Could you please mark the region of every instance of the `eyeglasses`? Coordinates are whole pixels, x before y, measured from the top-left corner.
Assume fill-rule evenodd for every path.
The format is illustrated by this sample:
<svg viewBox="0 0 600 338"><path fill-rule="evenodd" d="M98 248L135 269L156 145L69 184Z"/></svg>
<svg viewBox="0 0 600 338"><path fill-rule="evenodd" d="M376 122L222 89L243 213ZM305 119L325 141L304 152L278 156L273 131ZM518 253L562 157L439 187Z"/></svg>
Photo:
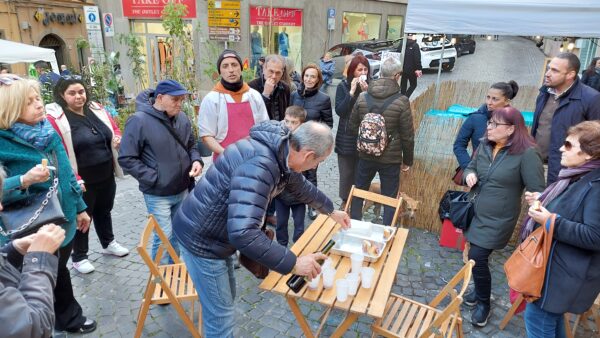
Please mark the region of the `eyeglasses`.
<svg viewBox="0 0 600 338"><path fill-rule="evenodd" d="M497 128L497 126L502 125L504 125L509 126L513 124L505 123L500 123L490 120L487 122L487 126L493 129Z"/></svg>
<svg viewBox="0 0 600 338"><path fill-rule="evenodd" d="M0 76L0 85L3 85L8 86L12 85L15 81L22 80L22 78L18 76L14 75L7 75L5 74Z"/></svg>

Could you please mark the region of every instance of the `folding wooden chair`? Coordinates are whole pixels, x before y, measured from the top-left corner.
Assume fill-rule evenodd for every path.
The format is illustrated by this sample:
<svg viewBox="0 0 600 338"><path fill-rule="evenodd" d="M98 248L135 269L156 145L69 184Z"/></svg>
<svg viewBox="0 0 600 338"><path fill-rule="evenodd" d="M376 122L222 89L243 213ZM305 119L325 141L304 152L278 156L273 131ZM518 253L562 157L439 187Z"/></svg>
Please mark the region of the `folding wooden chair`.
<svg viewBox="0 0 600 338"><path fill-rule="evenodd" d="M401 209L402 203L402 197L394 198L378 194L357 188L353 185L351 189L345 206L344 211L348 213L351 205L352 200L354 197L361 198L364 200L370 201L395 208L395 210L391 224L391 225L395 225Z"/></svg>
<svg viewBox="0 0 600 338"><path fill-rule="evenodd" d="M377 334L387 337L422 338L433 336L438 337L452 337L454 331L458 337L463 337L462 318L460 311L460 305L463 301L462 297L467 288L475 262L471 260L461 268L461 269L429 304L422 304L393 293L388 300L383 317L379 319L372 325L373 337ZM437 308L446 297L450 301L442 310ZM455 287L462 281L458 294Z"/></svg>
<svg viewBox="0 0 600 338"><path fill-rule="evenodd" d="M200 338L202 331L201 308L199 304L198 327L194 326L194 303L198 300L198 296L186 267L184 263L180 260L168 239L152 215L150 215L147 223L142 233L141 240L136 249L150 270L150 274L138 316L138 320L136 330L134 337L138 338L141 336L145 320L151 304L172 304L193 337ZM157 253L156 257L153 261L146 248L151 242L152 232L156 232L161 241ZM162 255L165 249L175 264L159 265ZM190 311L188 315L180 302L189 300L190 304Z"/></svg>
<svg viewBox="0 0 600 338"><path fill-rule="evenodd" d="M591 307L587 311L580 315L576 315L574 318L574 322L572 328L571 327L569 317L570 314L565 314L565 324L566 334L568 338L572 338L576 336L576 331L580 322L586 329L595 331L597 335L600 335L600 295L598 295ZM591 316L594 321L596 326L595 330L589 327L588 320Z"/></svg>

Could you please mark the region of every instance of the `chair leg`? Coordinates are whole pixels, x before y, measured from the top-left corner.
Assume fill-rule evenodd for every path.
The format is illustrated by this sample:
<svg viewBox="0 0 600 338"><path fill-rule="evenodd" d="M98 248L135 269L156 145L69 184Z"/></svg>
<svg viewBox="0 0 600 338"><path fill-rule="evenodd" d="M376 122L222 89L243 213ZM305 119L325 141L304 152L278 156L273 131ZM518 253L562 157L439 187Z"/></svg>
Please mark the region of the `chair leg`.
<svg viewBox="0 0 600 338"><path fill-rule="evenodd" d="M520 305L524 300L523 296L519 295L503 319L499 326L499 329L502 330L504 329L510 320L514 315L516 311Z"/></svg>
<svg viewBox="0 0 600 338"><path fill-rule="evenodd" d="M565 313L563 317L564 321L565 330L566 336L568 338L574 338L574 336L573 331L572 331L568 313Z"/></svg>
<svg viewBox="0 0 600 338"><path fill-rule="evenodd" d="M459 319L457 322L456 329L457 334L457 338L463 338L464 336L462 324L462 320Z"/></svg>
<svg viewBox="0 0 600 338"><path fill-rule="evenodd" d="M140 338L141 336L144 325L145 320L149 309L150 303L149 301L143 299L142 304L138 316L138 320L135 333L133 338Z"/></svg>

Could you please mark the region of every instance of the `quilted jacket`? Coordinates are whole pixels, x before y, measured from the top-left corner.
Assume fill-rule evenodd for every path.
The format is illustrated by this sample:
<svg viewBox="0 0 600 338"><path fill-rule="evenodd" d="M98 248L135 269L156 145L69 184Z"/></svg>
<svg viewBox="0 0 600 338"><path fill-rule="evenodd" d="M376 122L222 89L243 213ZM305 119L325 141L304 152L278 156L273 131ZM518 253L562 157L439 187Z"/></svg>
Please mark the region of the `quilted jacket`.
<svg viewBox="0 0 600 338"><path fill-rule="evenodd" d="M328 214L334 210L332 201L305 179L302 174L291 171L287 164L289 131L280 122L266 121L251 128L249 138L243 139L226 148L225 152L221 154L182 204L173 221L173 230L178 242L194 255L205 258L223 259L233 254L237 249L243 254L275 271L286 274L290 272L296 263L296 256L288 248L268 239L260 230L269 202L285 188L300 203L308 204L323 213Z"/></svg>

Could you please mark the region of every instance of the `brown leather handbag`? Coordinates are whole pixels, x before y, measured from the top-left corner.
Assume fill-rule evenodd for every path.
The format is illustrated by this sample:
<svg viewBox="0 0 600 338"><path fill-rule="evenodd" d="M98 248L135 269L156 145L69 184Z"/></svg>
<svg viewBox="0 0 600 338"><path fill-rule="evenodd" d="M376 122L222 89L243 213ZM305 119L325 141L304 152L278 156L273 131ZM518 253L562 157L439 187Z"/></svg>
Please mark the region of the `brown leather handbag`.
<svg viewBox="0 0 600 338"><path fill-rule="evenodd" d="M540 226L534 231L519 245L511 256L504 265L504 268L510 288L522 294L527 302L532 302L540 298L544 282L546 270L552 243L556 214L552 214L546 221L544 225ZM546 230L545 224L550 221L549 230Z"/></svg>
<svg viewBox="0 0 600 338"><path fill-rule="evenodd" d="M253 260L242 254L240 254L239 260L240 264L253 274L256 278L263 279L267 276L269 272L269 268ZM266 227L266 223L260 228L270 240L274 240L274 231Z"/></svg>

